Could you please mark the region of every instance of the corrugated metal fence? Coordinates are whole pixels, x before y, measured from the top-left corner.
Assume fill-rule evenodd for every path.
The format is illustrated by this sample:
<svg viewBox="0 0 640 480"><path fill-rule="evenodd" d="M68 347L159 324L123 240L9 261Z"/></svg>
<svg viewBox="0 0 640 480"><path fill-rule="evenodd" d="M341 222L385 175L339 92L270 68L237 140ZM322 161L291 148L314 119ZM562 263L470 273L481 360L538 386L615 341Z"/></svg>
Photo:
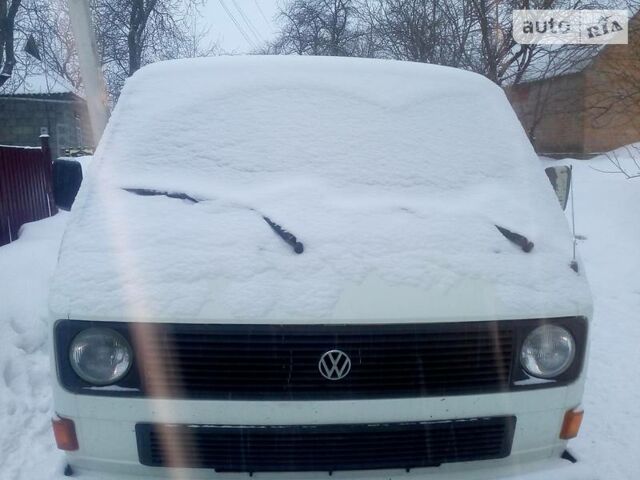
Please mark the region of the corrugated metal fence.
<svg viewBox="0 0 640 480"><path fill-rule="evenodd" d="M16 239L20 228L23 224L51 216L57 212L53 199L52 190L52 168L48 143L48 138L44 137L42 148L7 147L0 145L0 247Z"/></svg>

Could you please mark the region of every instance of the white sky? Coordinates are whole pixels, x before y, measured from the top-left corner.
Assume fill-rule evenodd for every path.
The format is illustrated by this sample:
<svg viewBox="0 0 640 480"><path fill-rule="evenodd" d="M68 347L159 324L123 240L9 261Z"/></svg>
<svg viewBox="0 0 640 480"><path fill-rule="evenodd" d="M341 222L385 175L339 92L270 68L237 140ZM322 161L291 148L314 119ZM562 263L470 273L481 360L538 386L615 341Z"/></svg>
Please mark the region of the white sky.
<svg viewBox="0 0 640 480"><path fill-rule="evenodd" d="M251 51L256 46L260 46L273 37L276 28L273 18L277 12L278 0L207 0L205 5L201 10L203 18L201 22L203 27L210 27L210 36L212 40L217 42L224 51L238 53ZM229 14L225 10L225 6L238 23L240 28L236 26ZM245 39L244 34L251 40Z"/></svg>

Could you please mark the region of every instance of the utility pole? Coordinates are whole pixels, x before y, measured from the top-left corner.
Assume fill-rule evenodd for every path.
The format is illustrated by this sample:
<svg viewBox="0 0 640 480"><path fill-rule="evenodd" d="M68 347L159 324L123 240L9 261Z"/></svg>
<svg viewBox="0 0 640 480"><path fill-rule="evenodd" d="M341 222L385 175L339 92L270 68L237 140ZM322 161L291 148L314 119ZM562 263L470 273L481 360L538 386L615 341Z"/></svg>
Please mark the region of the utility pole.
<svg viewBox="0 0 640 480"><path fill-rule="evenodd" d="M70 20L77 50L81 75L85 89L85 95L88 107L94 142L94 147L98 144L106 125L108 117L108 111L106 103L106 90L104 80L98 59L96 42L92 24L88 0L68 0Z"/></svg>

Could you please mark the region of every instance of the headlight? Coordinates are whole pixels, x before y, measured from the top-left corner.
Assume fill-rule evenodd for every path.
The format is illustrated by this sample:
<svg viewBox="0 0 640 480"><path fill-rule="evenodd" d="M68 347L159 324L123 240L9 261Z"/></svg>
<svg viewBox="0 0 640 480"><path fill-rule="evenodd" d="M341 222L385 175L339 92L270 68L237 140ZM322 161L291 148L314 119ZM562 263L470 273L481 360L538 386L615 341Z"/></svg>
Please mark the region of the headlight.
<svg viewBox="0 0 640 480"><path fill-rule="evenodd" d="M132 363L132 351L130 345L124 337L111 329L103 328L89 328L79 333L72 341L69 354L72 368L79 377L92 384L102 386L115 383L126 375Z"/></svg>
<svg viewBox="0 0 640 480"><path fill-rule="evenodd" d="M524 340L521 351L521 364L527 372L535 377L546 378L556 377L565 371L571 364L575 356L575 340L569 331L562 327L554 325L543 325L533 330Z"/></svg>

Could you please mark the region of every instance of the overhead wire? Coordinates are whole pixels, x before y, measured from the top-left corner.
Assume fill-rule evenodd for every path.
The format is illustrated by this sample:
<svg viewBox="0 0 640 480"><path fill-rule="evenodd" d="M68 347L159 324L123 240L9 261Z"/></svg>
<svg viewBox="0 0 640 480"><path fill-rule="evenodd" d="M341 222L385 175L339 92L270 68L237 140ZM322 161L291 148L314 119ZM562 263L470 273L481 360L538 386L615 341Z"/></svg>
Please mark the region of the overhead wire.
<svg viewBox="0 0 640 480"><path fill-rule="evenodd" d="M263 10L260 5L258 0L254 0L254 4L255 4L259 12L265 23L269 26L271 26L271 24L267 18Z"/></svg>
<svg viewBox="0 0 640 480"><path fill-rule="evenodd" d="M248 17L238 3L237 0L231 0L236 9L239 13L246 26L248 27L249 33L250 31L260 45L262 43L266 43L264 39L261 36L251 20Z"/></svg>
<svg viewBox="0 0 640 480"><path fill-rule="evenodd" d="M226 4L224 0L218 0L219 3L225 11L230 19L231 19L236 28L242 36L250 46L252 48L256 48L257 46L250 36L246 33L237 20Z"/></svg>

